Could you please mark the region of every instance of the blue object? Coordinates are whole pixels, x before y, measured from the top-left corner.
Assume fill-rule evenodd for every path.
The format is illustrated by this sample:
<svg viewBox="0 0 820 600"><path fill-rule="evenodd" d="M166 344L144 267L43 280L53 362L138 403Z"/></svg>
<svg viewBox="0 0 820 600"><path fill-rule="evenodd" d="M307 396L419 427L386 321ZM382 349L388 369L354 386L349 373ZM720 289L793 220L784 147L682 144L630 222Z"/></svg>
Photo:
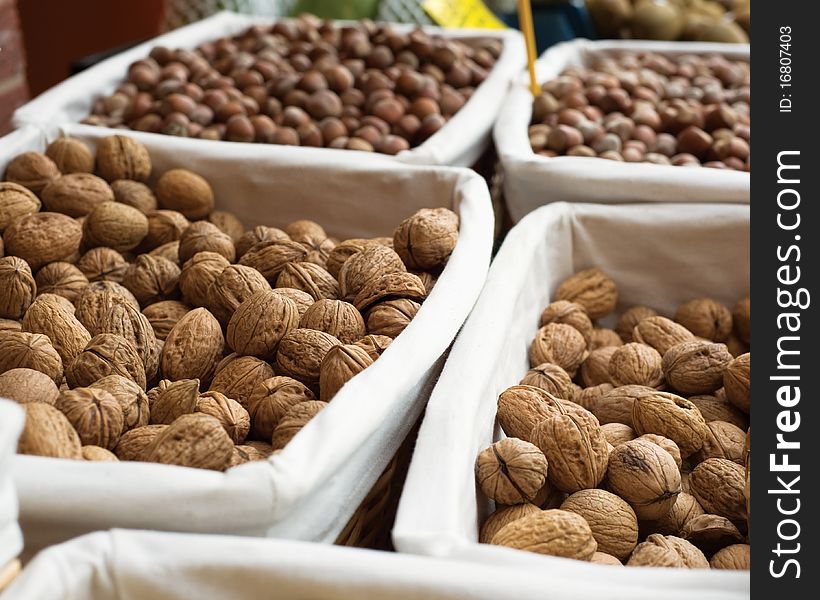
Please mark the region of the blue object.
<svg viewBox="0 0 820 600"><path fill-rule="evenodd" d="M595 39L597 37L590 17L583 0L569 0L565 2L556 2L543 6L533 6L533 20L536 39L537 51L539 55L552 45L577 38ZM517 13L500 15L502 19L508 26L519 28Z"/></svg>

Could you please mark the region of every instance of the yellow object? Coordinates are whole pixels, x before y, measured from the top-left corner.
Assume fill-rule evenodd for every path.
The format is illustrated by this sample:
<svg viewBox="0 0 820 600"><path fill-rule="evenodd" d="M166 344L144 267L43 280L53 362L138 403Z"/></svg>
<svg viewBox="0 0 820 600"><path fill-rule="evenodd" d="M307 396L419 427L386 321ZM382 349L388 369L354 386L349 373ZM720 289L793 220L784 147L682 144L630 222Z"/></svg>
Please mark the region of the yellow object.
<svg viewBox="0 0 820 600"><path fill-rule="evenodd" d="M4 566L0 567L0 592L12 582L21 571L21 564L18 559L14 559Z"/></svg>
<svg viewBox="0 0 820 600"><path fill-rule="evenodd" d="M489 10L482 0L423 0L422 7L432 20L442 27L449 28L502 29L506 29L506 25Z"/></svg>
<svg viewBox="0 0 820 600"><path fill-rule="evenodd" d="M528 69L530 81L530 88L533 96L537 96L540 91L536 78L535 66L536 56L536 49L535 38L532 15L530 0L518 0L518 8L519 26L525 38L527 51Z"/></svg>

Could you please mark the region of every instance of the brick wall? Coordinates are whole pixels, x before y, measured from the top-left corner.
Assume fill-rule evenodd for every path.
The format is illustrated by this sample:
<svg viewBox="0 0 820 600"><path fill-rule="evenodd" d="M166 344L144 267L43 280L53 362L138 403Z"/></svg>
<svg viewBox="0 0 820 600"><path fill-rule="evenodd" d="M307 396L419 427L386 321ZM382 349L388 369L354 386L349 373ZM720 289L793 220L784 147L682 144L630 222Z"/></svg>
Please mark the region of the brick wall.
<svg viewBox="0 0 820 600"><path fill-rule="evenodd" d="M0 134L6 134L10 129L10 121L13 111L27 100L28 94L26 79L25 58L19 19L15 0L0 0Z"/></svg>

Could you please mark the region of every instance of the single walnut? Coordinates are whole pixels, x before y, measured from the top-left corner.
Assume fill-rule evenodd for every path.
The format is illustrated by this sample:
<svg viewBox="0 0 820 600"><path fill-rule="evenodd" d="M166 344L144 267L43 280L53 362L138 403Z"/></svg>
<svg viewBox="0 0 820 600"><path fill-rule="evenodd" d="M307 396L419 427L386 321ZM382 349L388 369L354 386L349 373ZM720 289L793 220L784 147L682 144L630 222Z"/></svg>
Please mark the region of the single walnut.
<svg viewBox="0 0 820 600"><path fill-rule="evenodd" d="M159 179L156 186L156 194L160 206L165 209L176 210L188 218L193 220L206 218L214 209L214 195L210 184L201 176L185 169L173 169L164 173Z"/></svg>
<svg viewBox="0 0 820 600"><path fill-rule="evenodd" d="M308 422L326 407L327 403L315 400L308 400L310 401L301 402L289 408L277 425L272 434L271 444L274 450L279 450L285 447Z"/></svg>
<svg viewBox="0 0 820 600"><path fill-rule="evenodd" d="M22 259L14 256L0 257L0 317L17 320L21 319L33 301L37 292L37 287L29 265Z"/></svg>
<svg viewBox="0 0 820 600"><path fill-rule="evenodd" d="M119 402L107 391L97 388L77 388L62 392L57 401L55 407L62 412L77 431L81 441L85 445L91 445L100 446L109 450L115 447L123 431L124 425L124 416Z"/></svg>
<svg viewBox="0 0 820 600"><path fill-rule="evenodd" d="M305 255L304 262L315 264L325 269L329 255L332 250L335 246L336 242L326 237L317 238L313 238L309 236L293 238L293 240L303 245L307 250L307 254Z"/></svg>
<svg viewBox="0 0 820 600"><path fill-rule="evenodd" d="M559 403L558 399L539 388L525 385L511 386L498 396L497 417L499 423L507 436L522 439L533 443L533 433L536 426L548 417L565 412Z"/></svg>
<svg viewBox="0 0 820 600"><path fill-rule="evenodd" d="M657 392L653 394L643 394L636 398L632 410L632 419L634 428L639 435L651 433L664 436L674 441L680 449L682 457L687 457L701 449L708 432L705 421L696 406L684 398L665 392Z"/></svg>
<svg viewBox="0 0 820 600"><path fill-rule="evenodd" d="M700 451L694 457L699 463L709 458L723 458L742 465L744 460L743 452L746 439L746 432L735 425L721 421L707 422L707 434L704 439L704 444Z"/></svg>
<svg viewBox="0 0 820 600"><path fill-rule="evenodd" d="M632 342L618 348L612 353L608 366L609 374L613 384L618 385L639 385L656 388L662 387L664 383L663 371L661 367L662 357L653 347L644 344Z"/></svg>
<svg viewBox="0 0 820 600"><path fill-rule="evenodd" d="M59 391L54 381L47 374L28 368L14 368L0 374L0 397L10 399L22 404L33 402L39 402L54 405L59 395Z"/></svg>
<svg viewBox="0 0 820 600"><path fill-rule="evenodd" d="M94 170L94 157L91 151L86 144L77 139L68 137L60 137L49 144L44 154L51 159L62 174L77 173L92 173Z"/></svg>
<svg viewBox="0 0 820 600"><path fill-rule="evenodd" d="M633 427L632 410L635 398L640 395L657 392L652 388L633 385L614 387L609 384L600 384L599 386L584 389L574 394L572 400L585 408L594 414L601 424L614 423L621 423Z"/></svg>
<svg viewBox="0 0 820 600"><path fill-rule="evenodd" d="M66 368L66 379L70 388L87 387L106 376L114 374L132 379L143 391L146 386L145 368L142 361L133 345L128 341L120 336L108 333L103 333L93 337L83 350Z"/></svg>
<svg viewBox="0 0 820 600"><path fill-rule="evenodd" d="M709 564L702 552L686 540L673 536L664 536L657 534L652 534L643 542L637 546L627 562L627 566L660 567L695 568L709 568Z"/></svg>
<svg viewBox="0 0 820 600"><path fill-rule="evenodd" d="M580 409L572 414L556 414L549 416L538 423L531 433L531 438L546 456L550 466L548 475L550 483L562 491L570 493L583 489L596 487L603 479L607 469L608 451L605 438L596 418L589 412Z"/></svg>
<svg viewBox="0 0 820 600"><path fill-rule="evenodd" d="M118 459L122 461L144 461L145 452L159 434L165 430L169 425L150 425L137 427L123 434L114 450L114 452Z"/></svg>
<svg viewBox="0 0 820 600"><path fill-rule="evenodd" d="M357 295L353 303L357 309L364 313L377 303L393 299L406 299L415 300L420 302L424 300L426 293L424 286L418 277L408 272L385 274L369 281Z"/></svg>
<svg viewBox="0 0 820 600"><path fill-rule="evenodd" d="M377 335L367 335L356 341L355 345L363 348L374 361L387 349L392 342L392 339L385 336Z"/></svg>
<svg viewBox="0 0 820 600"><path fill-rule="evenodd" d="M730 460L718 458L710 458L697 465L690 475L690 485L692 492L706 512L725 517L736 523L744 523L747 517L746 502L743 491L745 484L745 471L743 467Z"/></svg>
<svg viewBox="0 0 820 600"><path fill-rule="evenodd" d="M112 307L118 300L126 303L134 309L139 312L139 304L129 290L114 282L92 282L81 294L76 303L75 317L90 331L97 331L103 327L106 319Z"/></svg>
<svg viewBox="0 0 820 600"><path fill-rule="evenodd" d="M106 247L99 247L91 249L81 256L77 263L77 267L90 282L105 281L111 281L117 283L121 283L128 268L128 263L122 255L114 249Z"/></svg>
<svg viewBox="0 0 820 600"><path fill-rule="evenodd" d="M676 442L671 439L661 435L649 433L648 434L644 434L637 438L648 441L657 445L668 452L675 462L676 466L681 469L683 461L680 448Z"/></svg>
<svg viewBox="0 0 820 600"><path fill-rule="evenodd" d="M600 319L613 311L617 303L618 295L617 287L614 281L598 268L592 268L577 273L563 282L554 293L554 300L565 300L577 303L584 307L591 320Z"/></svg>
<svg viewBox="0 0 820 600"><path fill-rule="evenodd" d="M608 423L601 426L601 430L608 443L615 447L622 443L635 439L636 435L634 431L630 426L620 423Z"/></svg>
<svg viewBox="0 0 820 600"><path fill-rule="evenodd" d="M543 554L589 561L597 550L597 544L590 528L584 518L574 513L557 509L550 509L518 519L506 525L492 537L492 544Z"/></svg>
<svg viewBox="0 0 820 600"><path fill-rule="evenodd" d="M586 387L590 387L606 383L613 384L613 379L610 373L610 362L612 357L615 352L621 350L624 346L608 346L591 351L580 367L580 381Z"/></svg>
<svg viewBox="0 0 820 600"><path fill-rule="evenodd" d="M346 240L335 246L328 256L326 263L326 267L333 277L338 279L343 265L350 257L372 246L379 245L378 243L372 240L360 238L356 238Z"/></svg>
<svg viewBox="0 0 820 600"><path fill-rule="evenodd" d="M339 299L339 287L337 281L322 267L310 262L287 263L281 271L276 281L276 288L292 288L306 292L316 301L323 299Z"/></svg>
<svg viewBox="0 0 820 600"><path fill-rule="evenodd" d="M330 348L323 358L320 366L319 387L321 400L329 402L347 382L374 362L365 349L355 345L340 345Z"/></svg>
<svg viewBox="0 0 820 600"><path fill-rule="evenodd" d="M41 201L32 191L21 185L10 182L0 182L0 235L14 221L19 218L39 212L41 205Z"/></svg>
<svg viewBox="0 0 820 600"><path fill-rule="evenodd" d="M667 514L674 504L677 496L681 491L680 473L671 455L659 446L646 440L636 439L617 446L610 455L607 473L609 489L629 503L632 507L639 519L657 519Z"/></svg>
<svg viewBox="0 0 820 600"><path fill-rule="evenodd" d="M231 461L234 445L217 418L205 414L195 413L180 416L157 436L145 451L145 461L221 471L226 469Z"/></svg>
<svg viewBox="0 0 820 600"><path fill-rule="evenodd" d="M367 331L372 334L381 335L393 338L397 337L406 328L417 313L422 305L409 299L397 299L379 303L370 308L367 314Z"/></svg>
<svg viewBox="0 0 820 600"><path fill-rule="evenodd" d="M97 172L106 180L110 182L121 179L126 179L140 181L146 181L150 175L152 169L151 160L147 149L144 145L130 137L115 135L100 139L96 146L97 154L96 158Z"/></svg>
<svg viewBox="0 0 820 600"><path fill-rule="evenodd" d="M747 345L750 343L750 299L748 296L739 300L733 311L733 324L736 335Z"/></svg>
<svg viewBox="0 0 820 600"><path fill-rule="evenodd" d="M598 550L612 555L622 560L626 559L637 545L639 532L637 518L632 508L621 498L607 491L599 489L584 489L576 492L569 496L561 505L561 510L572 512L581 516L586 520L598 545Z"/></svg>
<svg viewBox="0 0 820 600"><path fill-rule="evenodd" d="M154 380L159 366L159 347L151 324L143 314L129 302L120 297L113 296L103 316L90 331L93 336L102 333L108 333L117 335L128 341L135 349L145 369L146 380L150 382Z"/></svg>
<svg viewBox="0 0 820 600"><path fill-rule="evenodd" d="M206 308L198 308L191 311L179 320L166 338L161 357L161 371L165 377L173 380L184 379L198 379L206 385L210 382L218 362L222 357L225 343L220 324Z"/></svg>
<svg viewBox="0 0 820 600"><path fill-rule="evenodd" d="M34 273L47 263L71 259L78 252L82 235L82 229L79 223L70 217L58 213L48 212L42 212L18 218L5 229L3 236L6 254L24 259Z"/></svg>
<svg viewBox="0 0 820 600"><path fill-rule="evenodd" d="M44 295L38 297L36 301L28 308L22 322L24 331L46 335L59 355L64 365L69 364L84 348L90 340L91 336L84 326L78 321L73 312L59 304L60 296Z"/></svg>
<svg viewBox="0 0 820 600"><path fill-rule="evenodd" d="M421 209L409 218L402 221L396 229L393 236L393 246L406 266L411 269L435 271L443 268L457 244L459 231L459 218L457 214L447 208L437 208L433 209Z"/></svg>
<svg viewBox="0 0 820 600"><path fill-rule="evenodd" d="M179 241L185 231L189 228L190 222L180 213L176 211L166 210L152 210L144 214L148 220L148 232L138 247L138 251L145 251L154 249L164 244L175 241Z"/></svg>
<svg viewBox="0 0 820 600"><path fill-rule="evenodd" d="M156 197L149 187L143 183L131 180L124 179L111 182L110 187L114 195L114 199L118 202L122 203L137 209L146 214L146 215L157 209L158 205Z"/></svg>
<svg viewBox="0 0 820 600"><path fill-rule="evenodd" d="M303 291L291 288L276 288L272 291L281 297L292 300L296 304L300 319L304 316L308 309L316 303L312 296Z"/></svg>
<svg viewBox="0 0 820 600"><path fill-rule="evenodd" d="M321 364L325 356L332 347L341 344L338 339L326 333L308 329L294 329L287 333L281 340L276 357L276 364L280 373L298 380L310 388L315 390L319 383Z"/></svg>
<svg viewBox="0 0 820 600"><path fill-rule="evenodd" d="M165 340L168 334L175 324L186 314L191 311L191 307L177 300L166 300L150 304L142 311L154 330L157 339Z"/></svg>
<svg viewBox="0 0 820 600"><path fill-rule="evenodd" d="M543 453L531 443L515 438L507 438L494 444L479 454L475 465L476 479L479 487L485 495L499 504L509 505L532 502L540 490L545 484L548 468L547 460Z"/></svg>
<svg viewBox="0 0 820 600"><path fill-rule="evenodd" d="M46 210L62 213L72 217L77 217L88 215L97 205L115 200L114 193L104 180L89 173L76 173L63 176L49 183L41 192L42 201Z"/></svg>
<svg viewBox="0 0 820 600"><path fill-rule="evenodd" d="M361 314L354 306L344 301L331 299L321 299L311 305L300 318L299 327L307 329L312 329L328 333L346 344L351 344L360 339L366 334L365 324Z"/></svg>
<svg viewBox="0 0 820 600"><path fill-rule="evenodd" d="M240 219L232 213L226 211L216 210L211 213L208 217L209 222L217 226L220 231L228 235L234 244L241 238L245 231L245 228Z"/></svg>
<svg viewBox="0 0 820 600"><path fill-rule="evenodd" d="M230 320L227 329L227 344L240 355L248 355L270 360L274 358L280 341L290 331L299 327L299 315L295 303L274 293L270 289L257 292L244 301L237 307Z"/></svg>
<svg viewBox="0 0 820 600"><path fill-rule="evenodd" d="M710 560L710 566L712 569L735 570L744 570L749 571L751 567L751 556L749 544L733 544L718 551Z"/></svg>
<svg viewBox="0 0 820 600"><path fill-rule="evenodd" d="M672 508L666 515L655 521L644 521L641 526L652 533L658 533L662 535L672 535L679 536L683 528L688 521L705 513L693 495L682 491L678 496Z"/></svg>
<svg viewBox="0 0 820 600"><path fill-rule="evenodd" d="M723 383L723 373L733 358L724 344L719 344L697 340L676 344L664 354L662 366L667 381L672 388L684 394L708 394L720 388Z"/></svg>
<svg viewBox="0 0 820 600"><path fill-rule="evenodd" d="M308 240L323 239L327 239L327 235L323 227L319 224L311 220L306 219L302 219L291 222L284 228L284 232L293 240L303 243Z"/></svg>
<svg viewBox="0 0 820 600"><path fill-rule="evenodd" d="M233 353L221 361L217 366L209 391L217 391L238 402L247 410L252 392L258 384L274 376L273 368L267 363L257 358L250 356L239 356Z"/></svg>
<svg viewBox="0 0 820 600"><path fill-rule="evenodd" d="M215 225L206 221L197 221L187 227L180 238L179 255L180 261L184 263L200 252L213 252L224 256L231 264L235 259L235 249L232 239Z"/></svg>
<svg viewBox="0 0 820 600"><path fill-rule="evenodd" d="M83 241L88 247L103 246L112 248L118 251L126 251L136 248L148 233L148 218L137 209L124 204L112 201L100 204L93 208L83 224Z"/></svg>
<svg viewBox="0 0 820 600"><path fill-rule="evenodd" d="M199 398L199 379L181 379L176 381L164 380L160 381L157 386L149 391L147 395L150 403L150 424L170 424L180 416L194 412Z"/></svg>
<svg viewBox="0 0 820 600"><path fill-rule="evenodd" d="M617 322L615 329L619 336L625 343L629 343L635 341L633 337L633 330L641 321L647 318L653 317L658 315L655 310L644 306L635 306L628 309L622 313Z"/></svg>
<svg viewBox="0 0 820 600"><path fill-rule="evenodd" d="M678 307L675 314L675 320L696 336L716 342L726 342L732 329L732 315L728 308L711 298L698 298L685 303Z"/></svg>
<svg viewBox="0 0 820 600"><path fill-rule="evenodd" d="M288 240L289 236L282 230L274 227L258 226L243 233L239 239L235 241L235 249L238 260L254 246L259 243L276 240Z"/></svg>
<svg viewBox="0 0 820 600"><path fill-rule="evenodd" d="M750 411L750 353L746 353L732 360L726 366L723 376L722 382L726 393L726 399L735 407L748 414Z"/></svg>
<svg viewBox="0 0 820 600"><path fill-rule="evenodd" d="M239 264L254 268L270 281L275 281L287 264L301 262L307 258L308 248L302 244L286 239L275 239L258 243L243 254Z"/></svg>
<svg viewBox="0 0 820 600"><path fill-rule="evenodd" d="M207 293L207 307L221 323L226 326L239 305L257 292L266 290L270 290L270 285L261 273L250 267L239 265L229 265L214 279Z"/></svg>
<svg viewBox="0 0 820 600"><path fill-rule="evenodd" d="M563 323L571 326L580 332L588 344L593 330L593 325L583 306L579 304L563 300L558 300L550 304L545 308L540 317L539 328L551 323Z"/></svg>
<svg viewBox="0 0 820 600"><path fill-rule="evenodd" d="M588 349L591 351L605 347L612 346L620 346L624 343L618 334L613 329L595 327L590 337Z"/></svg>
<svg viewBox="0 0 820 600"><path fill-rule="evenodd" d="M694 517L686 522L681 531L680 536L694 544L707 555L712 555L724 547L743 542L744 538L735 525L729 520L724 517L708 513Z"/></svg>
<svg viewBox="0 0 820 600"><path fill-rule="evenodd" d="M53 262L40 269L35 278L36 285L40 294L55 294L63 297L73 303L78 299L82 291L87 287L89 282L87 278L78 267L67 262Z"/></svg>
<svg viewBox="0 0 820 600"><path fill-rule="evenodd" d="M537 505L529 503L523 503L498 508L488 517L480 529L479 538L479 543L485 544L489 544L496 533L508 524L521 518L542 512Z"/></svg>
<svg viewBox="0 0 820 600"><path fill-rule="evenodd" d="M145 254L140 254L126 271L122 281L123 285L133 293L141 305L148 305L165 300L172 300L180 296L178 285L180 273L180 269L177 265L166 259L152 256Z"/></svg>
<svg viewBox="0 0 820 600"><path fill-rule="evenodd" d="M110 462L119 462L119 460L113 452L95 445L85 445L81 448L82 458L87 461Z"/></svg>
<svg viewBox="0 0 820 600"><path fill-rule="evenodd" d="M38 152L24 152L11 160L6 168L5 177L7 181L21 185L38 194L51 182L59 178L61 174L56 164L47 156Z"/></svg>
<svg viewBox="0 0 820 600"><path fill-rule="evenodd" d="M147 394L133 380L119 375L114 374L102 378L91 384L88 388L103 390L110 394L119 404L122 410L124 422L123 431L127 431L137 427L141 427L147 425L149 421L149 404Z"/></svg>
<svg viewBox="0 0 820 600"><path fill-rule="evenodd" d="M313 392L301 383L289 377L278 376L269 378L261 382L257 383L250 395L247 407L250 415L252 432L255 437L270 439L276 427L291 407L297 404L315 399Z"/></svg>
<svg viewBox="0 0 820 600"><path fill-rule="evenodd" d="M215 417L222 425L234 444L240 444L245 440L250 428L250 418L248 412L236 401L218 392L210 391L200 395L196 403L195 412L209 415Z"/></svg>
<svg viewBox="0 0 820 600"><path fill-rule="evenodd" d="M340 270L338 276L341 299L352 302L363 289L372 281L384 275L406 272L406 268L399 255L391 249L377 243L353 255L345 261Z"/></svg>
<svg viewBox="0 0 820 600"><path fill-rule="evenodd" d="M688 398L700 411L707 423L714 421L724 421L732 424L743 430L747 429L749 425L748 418L744 413L728 403L725 399L710 395L696 395Z"/></svg>
<svg viewBox="0 0 820 600"><path fill-rule="evenodd" d="M27 368L42 372L59 385L63 376L63 364L60 356L50 342L47 336L40 334L24 332L5 332L0 337L0 374L15 368Z"/></svg>
<svg viewBox="0 0 820 600"><path fill-rule="evenodd" d="M164 258L176 264L179 264L178 249L179 245L179 241L173 241L162 245L148 252L149 255Z"/></svg>
<svg viewBox="0 0 820 600"><path fill-rule="evenodd" d="M63 413L48 404L40 402L24 404L25 416L25 424L18 441L17 452L21 454L59 458L82 459L81 443L77 433Z"/></svg>
<svg viewBox="0 0 820 600"><path fill-rule="evenodd" d="M530 366L535 366L546 362L555 364L563 368L573 378L577 370L581 364L587 357L586 343L582 335L574 328L565 324L551 323L540 328L531 345L529 351Z"/></svg>
<svg viewBox="0 0 820 600"><path fill-rule="evenodd" d="M652 316L641 320L632 331L633 341L651 346L663 355L671 348L680 343L693 340L694 336L690 331L681 325L671 320L661 316Z"/></svg>
<svg viewBox="0 0 820 600"><path fill-rule="evenodd" d="M559 398L569 398L571 385L571 379L564 369L556 365L549 363L543 363L530 369L520 382L521 386L532 386L540 388L550 394Z"/></svg>
<svg viewBox="0 0 820 600"><path fill-rule="evenodd" d="M223 256L212 252L200 252L183 264L179 279L179 285L183 298L187 304L193 307L205 306L208 302L208 291L211 285L216 279L230 264Z"/></svg>

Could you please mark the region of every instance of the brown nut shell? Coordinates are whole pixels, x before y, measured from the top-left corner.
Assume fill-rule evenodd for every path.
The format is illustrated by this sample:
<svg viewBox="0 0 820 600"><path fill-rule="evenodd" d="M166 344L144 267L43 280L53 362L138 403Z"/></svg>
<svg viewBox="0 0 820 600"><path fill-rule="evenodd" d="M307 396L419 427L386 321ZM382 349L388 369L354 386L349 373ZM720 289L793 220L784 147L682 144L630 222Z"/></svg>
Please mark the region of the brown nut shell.
<svg viewBox="0 0 820 600"><path fill-rule="evenodd" d="M234 445L219 420L209 415L198 413L182 415L159 434L145 451L145 461L221 471L230 465Z"/></svg>
<svg viewBox="0 0 820 600"><path fill-rule="evenodd" d="M483 493L498 504L509 505L532 502L541 488L545 485L548 468L547 459L535 445L516 438L505 438L482 451L478 456L475 467L477 484Z"/></svg>
<svg viewBox="0 0 820 600"><path fill-rule="evenodd" d="M239 305L228 323L227 332L227 343L237 354L254 356L267 360L273 360L280 341L290 331L299 327L299 315L295 302L274 293L272 290L262 290L252 295Z"/></svg>
<svg viewBox="0 0 820 600"><path fill-rule="evenodd" d="M393 241L394 248L406 266L411 269L435 271L441 269L446 263L454 249L458 240L459 226L459 218L457 214L447 208L437 208L433 209L421 209L411 217L403 221L394 232Z"/></svg>
<svg viewBox="0 0 820 600"><path fill-rule="evenodd" d="M65 415L54 407L41 402L25 403L24 408L26 415L25 424L18 441L17 452L23 454L57 458L82 459L81 444L78 434Z"/></svg>
<svg viewBox="0 0 820 600"><path fill-rule="evenodd" d="M659 446L646 440L636 439L617 446L609 456L609 463L607 472L609 489L628 502L635 512L639 519L657 519L667 514L674 504L677 496L681 491L680 473L671 455Z"/></svg>
<svg viewBox="0 0 820 600"><path fill-rule="evenodd" d="M112 395L103 389L95 388L77 388L61 392L55 405L68 419L77 432L83 445L95 445L111 450L117 445L124 428L124 417L121 405Z"/></svg>
<svg viewBox="0 0 820 600"><path fill-rule="evenodd" d="M577 273L560 284L554 295L554 300L565 300L579 304L585 308L590 319L600 319L613 311L617 303L618 296L617 287L614 281L598 268L591 268Z"/></svg>
<svg viewBox="0 0 820 600"><path fill-rule="evenodd" d="M206 308L197 308L188 313L178 321L167 337L162 351L160 365L163 376L172 380L185 379L198 379L206 385L209 383L223 354L225 343L220 324Z"/></svg>
<svg viewBox="0 0 820 600"><path fill-rule="evenodd" d="M697 340L676 344L663 355L663 370L667 381L672 388L684 394L707 394L713 392L723 385L723 373L733 358L724 344L719 344Z"/></svg>
<svg viewBox="0 0 820 600"><path fill-rule="evenodd" d="M492 537L492 544L543 554L589 561L597 550L597 543L587 522L579 515L564 510L552 509L520 518L506 525Z"/></svg>
<svg viewBox="0 0 820 600"><path fill-rule="evenodd" d="M675 313L675 320L690 331L696 336L716 342L726 342L732 330L732 315L728 308L711 298L698 298L685 303L678 307Z"/></svg>
<svg viewBox="0 0 820 600"><path fill-rule="evenodd" d="M608 553L622 560L628 557L637 544L639 532L637 518L632 508L624 500L612 493L601 489L585 489L571 494L561 505L561 509L578 514L587 521L598 545L598 551Z"/></svg>

